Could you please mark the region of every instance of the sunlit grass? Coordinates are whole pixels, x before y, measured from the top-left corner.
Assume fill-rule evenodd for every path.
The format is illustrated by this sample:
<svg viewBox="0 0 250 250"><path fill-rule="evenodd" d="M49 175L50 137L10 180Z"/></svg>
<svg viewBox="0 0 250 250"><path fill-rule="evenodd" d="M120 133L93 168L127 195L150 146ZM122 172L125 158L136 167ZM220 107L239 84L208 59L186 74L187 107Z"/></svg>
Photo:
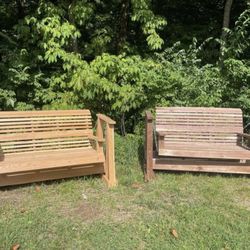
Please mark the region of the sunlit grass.
<svg viewBox="0 0 250 250"><path fill-rule="evenodd" d="M35 184L6 189L0 189L0 250L10 249L12 245L17 243L21 245L21 249L249 249L250 241L250 179L245 177L199 174L201 175L190 174L158 173L155 181L144 183L138 154L141 143L140 139L130 136L126 138L116 137L117 151L117 169L119 181L119 187L109 190L99 178L89 177L58 181L41 184L38 190ZM178 238L174 237L170 232L173 228L178 232Z"/></svg>

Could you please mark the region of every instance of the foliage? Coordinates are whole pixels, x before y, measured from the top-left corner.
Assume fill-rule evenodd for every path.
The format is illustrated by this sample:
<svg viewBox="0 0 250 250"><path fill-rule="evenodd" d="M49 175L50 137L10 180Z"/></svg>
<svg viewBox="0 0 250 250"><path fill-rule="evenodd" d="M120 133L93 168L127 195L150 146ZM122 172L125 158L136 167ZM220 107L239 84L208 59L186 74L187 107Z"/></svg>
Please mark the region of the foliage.
<svg viewBox="0 0 250 250"><path fill-rule="evenodd" d="M227 34L226 41L221 41L222 45L222 51L221 55L225 61L226 58L240 58L241 55L243 55L248 50L249 50L250 44L250 31L249 33L250 27L250 9L246 9L239 17L235 23L235 25L234 29L230 30L231 29L226 29Z"/></svg>
<svg viewBox="0 0 250 250"><path fill-rule="evenodd" d="M250 56L249 41L249 10L245 1L233 4L232 19L235 23L227 33L226 40L219 39L221 32L220 25L223 5L217 1L194 1L187 5L186 1L136 0L102 1L75 0L53 1L46 0L18 1L11 0L8 4L0 2L0 22L3 28L0 33L0 81L0 107L4 110L11 110L89 108L94 112L103 112L114 118L121 133L133 132L140 127L143 112L158 105L209 106L241 107L249 115L249 60ZM186 13L196 13L192 17ZM200 22L196 23L198 15Z"/></svg>
<svg viewBox="0 0 250 250"><path fill-rule="evenodd" d="M149 0L132 0L133 11L132 18L133 21L137 21L141 23L142 25L142 29L144 34L147 35L147 39L146 39L148 44L151 49L161 49L164 42L162 38L157 34L157 30L160 30L164 28L164 27L167 23L165 19L163 17L154 15L154 14L150 8L149 5L151 1Z"/></svg>

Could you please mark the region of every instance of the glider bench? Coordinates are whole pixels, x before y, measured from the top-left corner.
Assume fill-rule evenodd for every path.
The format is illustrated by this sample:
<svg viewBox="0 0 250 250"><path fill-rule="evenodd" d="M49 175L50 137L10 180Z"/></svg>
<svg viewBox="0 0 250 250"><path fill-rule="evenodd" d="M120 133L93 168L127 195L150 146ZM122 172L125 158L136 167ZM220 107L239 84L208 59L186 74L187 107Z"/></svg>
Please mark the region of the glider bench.
<svg viewBox="0 0 250 250"><path fill-rule="evenodd" d="M250 174L250 151L247 146L250 135L243 133L243 125L242 110L233 108L210 108L188 107L157 107L156 112L155 127L154 124L154 118L150 112L146 112L146 138L145 145L146 167L146 179L151 179L154 175L154 170L194 171L203 172L235 173L240 174ZM155 135L155 151L153 149L154 133Z"/></svg>
<svg viewBox="0 0 250 250"><path fill-rule="evenodd" d="M95 174L100 174L110 187L116 185L114 154L114 126L115 122L105 115L98 114L96 136L93 133L90 110L61 110L59 111L0 111L0 186L4 186L56 179Z"/></svg>

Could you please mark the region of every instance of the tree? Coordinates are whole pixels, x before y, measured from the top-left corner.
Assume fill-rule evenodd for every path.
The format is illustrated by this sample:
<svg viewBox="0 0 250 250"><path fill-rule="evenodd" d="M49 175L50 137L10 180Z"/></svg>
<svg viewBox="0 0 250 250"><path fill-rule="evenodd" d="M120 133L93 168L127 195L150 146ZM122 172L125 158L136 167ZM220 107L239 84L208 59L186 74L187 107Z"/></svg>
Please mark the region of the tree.
<svg viewBox="0 0 250 250"><path fill-rule="evenodd" d="M233 0L226 0L225 2L224 13L223 18L222 35L221 37L223 41L225 39L226 33L225 29L228 29L230 24L230 16Z"/></svg>

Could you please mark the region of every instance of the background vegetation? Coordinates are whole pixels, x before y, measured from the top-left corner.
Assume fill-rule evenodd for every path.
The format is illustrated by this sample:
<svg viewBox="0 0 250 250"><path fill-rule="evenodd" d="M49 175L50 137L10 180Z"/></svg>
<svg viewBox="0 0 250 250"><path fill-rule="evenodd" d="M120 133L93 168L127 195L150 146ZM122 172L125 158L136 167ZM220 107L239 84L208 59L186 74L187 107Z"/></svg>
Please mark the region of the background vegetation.
<svg viewBox="0 0 250 250"><path fill-rule="evenodd" d="M0 1L0 109L8 110L90 108L94 112L103 112L113 117L118 123L119 133L135 132L140 125L144 109L152 109L157 105L242 107L247 117L250 111L250 70L249 66L250 50L250 15L249 4L247 0L232 1L214 0L197 1L169 0L115 0L110 1L94 0L65 0L61 1L37 0L26 1L22 0L12 0L8 1Z"/></svg>

